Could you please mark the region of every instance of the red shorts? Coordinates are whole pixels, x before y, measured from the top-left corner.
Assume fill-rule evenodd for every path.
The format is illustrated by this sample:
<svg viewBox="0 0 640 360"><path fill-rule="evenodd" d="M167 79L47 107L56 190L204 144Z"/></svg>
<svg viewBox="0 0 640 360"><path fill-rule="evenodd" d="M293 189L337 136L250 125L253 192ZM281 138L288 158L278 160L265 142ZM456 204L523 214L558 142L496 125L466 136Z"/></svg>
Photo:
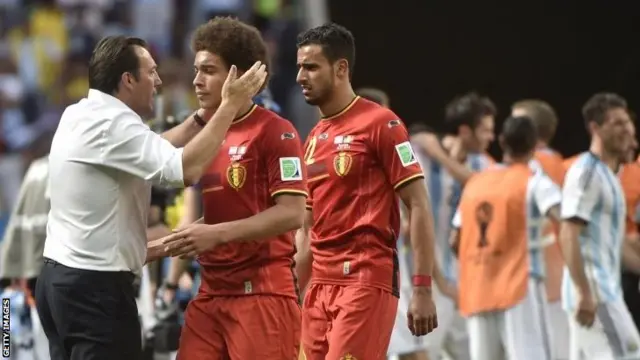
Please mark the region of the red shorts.
<svg viewBox="0 0 640 360"><path fill-rule="evenodd" d="M281 296L257 295L231 297L215 296L198 294L188 305L185 315L185 323L182 329L179 345L177 360L244 360L248 359L281 360L298 360L300 346L300 331L301 313L299 305L295 299Z"/></svg>
<svg viewBox="0 0 640 360"><path fill-rule="evenodd" d="M388 292L381 289L356 285L343 286L337 285L323 285L315 284L308 288L304 299L302 321L302 341L304 356L309 360L386 360L388 346L395 321L398 302L398 298Z"/></svg>

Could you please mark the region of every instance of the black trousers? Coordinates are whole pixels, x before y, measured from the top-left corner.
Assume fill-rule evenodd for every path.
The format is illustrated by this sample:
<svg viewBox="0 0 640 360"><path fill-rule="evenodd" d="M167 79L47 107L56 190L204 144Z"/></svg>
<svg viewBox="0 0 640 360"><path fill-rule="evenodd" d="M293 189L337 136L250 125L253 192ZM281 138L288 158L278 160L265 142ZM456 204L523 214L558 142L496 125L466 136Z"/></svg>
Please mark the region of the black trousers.
<svg viewBox="0 0 640 360"><path fill-rule="evenodd" d="M625 302L632 316L634 321L637 328L640 329L640 292L639 288L640 280L640 276L630 272L623 271L621 280Z"/></svg>
<svg viewBox="0 0 640 360"><path fill-rule="evenodd" d="M51 360L138 360L142 357L141 332L133 284L134 276L131 272L108 272L84 270L67 267L49 259L45 259L45 263L41 273L37 280L35 293L36 305L43 329L49 341Z"/></svg>

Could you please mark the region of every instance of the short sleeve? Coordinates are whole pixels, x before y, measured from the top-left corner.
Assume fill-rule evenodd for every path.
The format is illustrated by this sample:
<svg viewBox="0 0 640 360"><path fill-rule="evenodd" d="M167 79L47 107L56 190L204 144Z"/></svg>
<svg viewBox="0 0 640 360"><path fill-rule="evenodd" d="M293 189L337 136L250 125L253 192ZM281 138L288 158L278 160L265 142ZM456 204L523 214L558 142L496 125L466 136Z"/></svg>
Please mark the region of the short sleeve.
<svg viewBox="0 0 640 360"><path fill-rule="evenodd" d="M459 208L458 208L455 213L452 219L452 223L451 224L453 228L458 229L460 228L462 224L461 213Z"/></svg>
<svg viewBox="0 0 640 360"><path fill-rule="evenodd" d="M303 166L307 172L308 174L308 164L306 163L307 157L307 152L312 151L314 149L310 149L311 143L311 141L316 141L315 136L312 130L308 135L306 140L305 141L303 148L304 149ZM312 193L310 190L306 199L306 205L305 203L306 210L307 210L311 211L313 207L313 200Z"/></svg>
<svg viewBox="0 0 640 360"><path fill-rule="evenodd" d="M560 204L562 199L562 190L545 174L540 169L539 172L536 176L536 181L533 190L533 198L541 214L547 214L552 207Z"/></svg>
<svg viewBox="0 0 640 360"><path fill-rule="evenodd" d="M269 187L269 194L273 197L283 194L290 194L308 196L306 183L307 177L306 172L306 168L303 164L303 152L300 140L299 135L291 123L283 119L279 119L279 121L269 125L264 145Z"/></svg>
<svg viewBox="0 0 640 360"><path fill-rule="evenodd" d="M382 115L374 121L372 132L372 143L375 153L383 168L389 181L396 190L413 180L419 178L424 178L423 172L410 142L408 133L406 128L402 121L393 117L393 113L389 112L388 115Z"/></svg>
<svg viewBox="0 0 640 360"><path fill-rule="evenodd" d="M127 112L122 112L108 122L108 126L98 132L97 136L84 139L84 143L76 148L68 160L84 163L94 164L116 169L146 180L160 186L184 187L182 160L183 149L176 148L158 134L155 133L134 114Z"/></svg>
<svg viewBox="0 0 640 360"><path fill-rule="evenodd" d="M578 218L587 222L591 221L593 210L598 200L598 189L601 184L596 173L596 167L589 164L574 164L569 169L566 176L562 192L561 215L562 219Z"/></svg>

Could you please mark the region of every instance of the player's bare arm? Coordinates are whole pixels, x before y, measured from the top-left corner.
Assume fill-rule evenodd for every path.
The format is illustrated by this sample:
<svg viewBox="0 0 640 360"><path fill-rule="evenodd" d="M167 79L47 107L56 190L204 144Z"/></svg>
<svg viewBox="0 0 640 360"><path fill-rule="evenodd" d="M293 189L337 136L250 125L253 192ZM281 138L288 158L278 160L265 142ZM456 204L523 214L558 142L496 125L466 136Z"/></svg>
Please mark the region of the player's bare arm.
<svg viewBox="0 0 640 360"><path fill-rule="evenodd" d="M212 225L202 224L195 224L176 231L161 240L170 256L192 257L223 243L247 241L255 241L268 238L299 229L303 226L306 201L305 196L286 194L277 195L275 199L276 204L270 208L260 213L245 219Z"/></svg>
<svg viewBox="0 0 640 360"><path fill-rule="evenodd" d="M430 209L427 192L423 181L412 181L397 191L407 209L409 217L410 236L414 265L414 279L420 280L421 277L432 277L434 267L434 247L435 241L434 220ZM431 293L431 284L421 284L414 280L414 289L408 315L409 328L415 336L427 335L437 327L437 317Z"/></svg>
<svg viewBox="0 0 640 360"><path fill-rule="evenodd" d="M439 163L458 181L463 184L473 175L473 171L472 171L459 161L450 156L442 147L438 139L435 134L427 133L419 133L411 136L411 141L417 145L432 159Z"/></svg>
<svg viewBox="0 0 640 360"><path fill-rule="evenodd" d="M583 230L586 224L582 219L574 218L563 220L560 227L559 242L565 261L571 277L578 290L581 301L576 319L584 326L591 326L595 319L595 304L592 298L590 286L584 270L584 261L581 254L579 240L578 236Z"/></svg>
<svg viewBox="0 0 640 360"><path fill-rule="evenodd" d="M296 265L296 272L300 289L305 289L310 278L312 266L312 254L310 246L310 230L313 224L313 217L312 210L307 209L305 212L305 217L302 228L298 229L295 236L297 252L294 258Z"/></svg>
<svg viewBox="0 0 640 360"><path fill-rule="evenodd" d="M552 206L547 212L545 216L553 221L559 222L561 221L560 210L560 204Z"/></svg>

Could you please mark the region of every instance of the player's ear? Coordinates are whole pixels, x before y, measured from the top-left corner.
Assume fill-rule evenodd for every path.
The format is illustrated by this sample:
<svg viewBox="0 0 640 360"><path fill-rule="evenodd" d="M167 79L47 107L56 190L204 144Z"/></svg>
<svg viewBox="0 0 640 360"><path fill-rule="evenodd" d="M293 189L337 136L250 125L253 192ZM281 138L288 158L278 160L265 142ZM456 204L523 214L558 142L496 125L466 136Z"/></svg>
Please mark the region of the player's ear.
<svg viewBox="0 0 640 360"><path fill-rule="evenodd" d="M348 76L349 69L348 62L346 59L340 59L336 61L336 72L339 77L343 78L347 78Z"/></svg>
<svg viewBox="0 0 640 360"><path fill-rule="evenodd" d="M133 74L129 72L124 72L121 77L121 84L128 89L131 89L136 81L136 80Z"/></svg>
<svg viewBox="0 0 640 360"><path fill-rule="evenodd" d="M589 121L587 125L587 129L590 134L593 134L599 130L600 126L594 121Z"/></svg>

